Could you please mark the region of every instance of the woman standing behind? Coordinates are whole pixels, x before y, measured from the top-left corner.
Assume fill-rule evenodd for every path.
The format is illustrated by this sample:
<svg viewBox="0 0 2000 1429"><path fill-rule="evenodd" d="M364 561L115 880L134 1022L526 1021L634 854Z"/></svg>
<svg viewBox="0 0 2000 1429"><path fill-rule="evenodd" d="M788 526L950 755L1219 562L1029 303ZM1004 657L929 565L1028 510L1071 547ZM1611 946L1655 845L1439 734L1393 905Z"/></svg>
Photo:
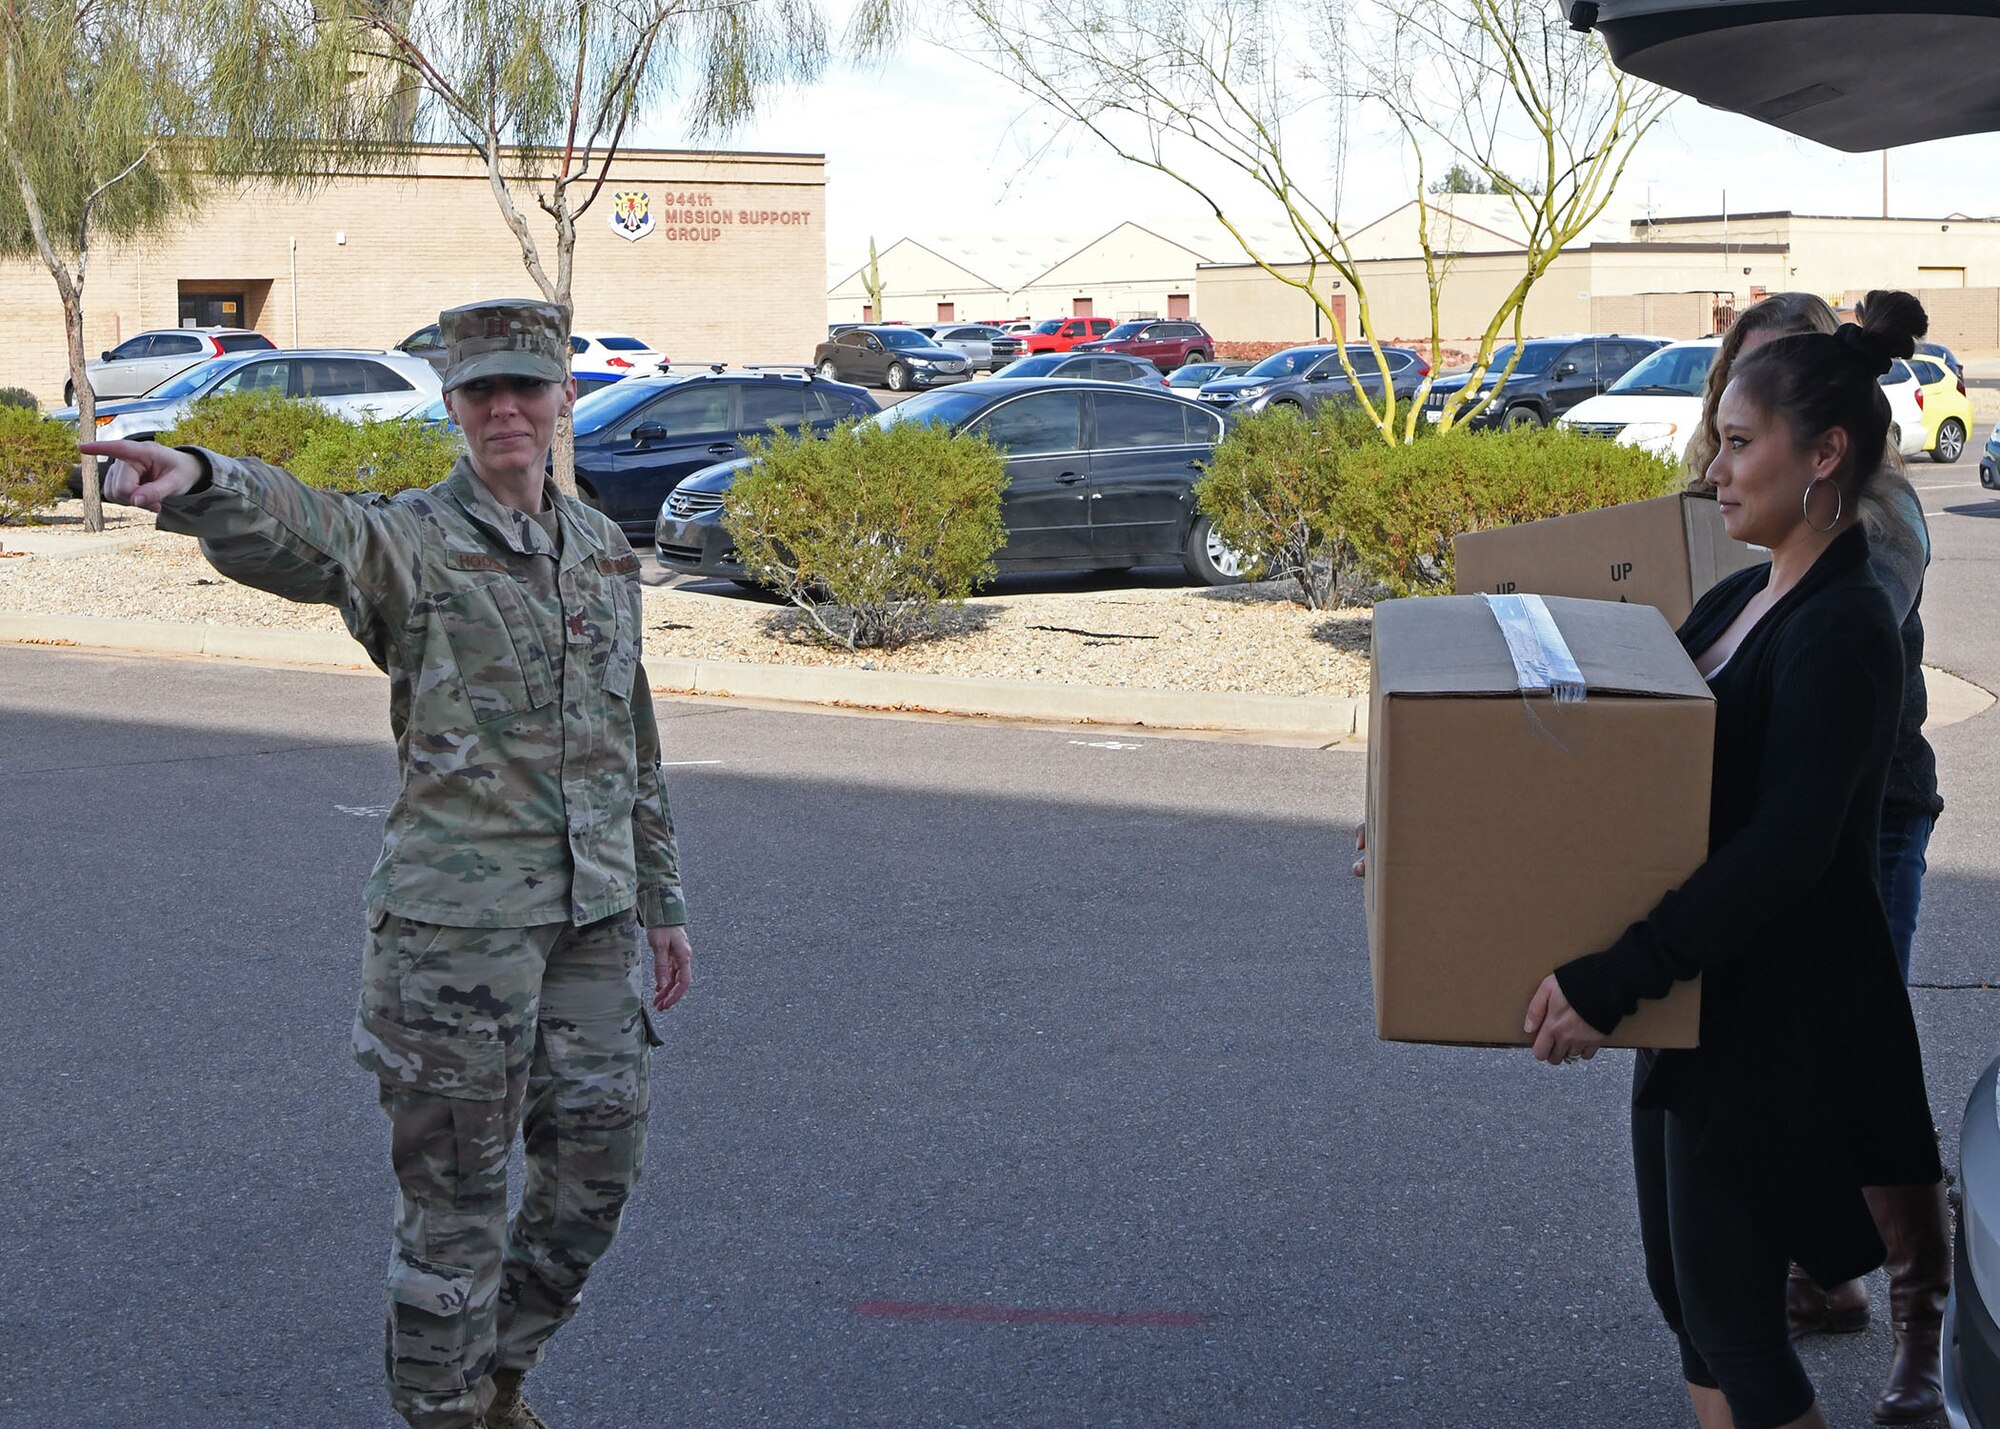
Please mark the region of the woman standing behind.
<svg viewBox="0 0 2000 1429"><path fill-rule="evenodd" d="M1866 326L1780 338L1738 361L1716 410L1720 449L1709 471L1730 535L1769 548L1772 562L1731 576L1703 598L1679 633L1717 698L1709 860L1609 949L1565 964L1538 989L1528 1014L1536 1057L1556 1062L1592 1054L1642 999L1663 996L1677 980L1704 977L1701 1046L1638 1056L1632 1122L1640 1217L1649 1284L1679 1343L1691 1400L1702 1429L1772 1429L1826 1424L1791 1341L1786 1312L1787 1265L1795 1260L1821 1284L1838 1284L1883 1263L1884 1248L1861 1192L1864 1186L1932 1186L1942 1180L1908 997L1903 992L1877 879L1876 837L1902 698L1902 650L1896 617L1873 575L1857 508L1882 468L1890 415L1878 380L1926 327L1922 307L1906 294L1871 299Z"/></svg>
<svg viewBox="0 0 2000 1429"><path fill-rule="evenodd" d="M1931 546L1922 506L1890 442L1877 481L1862 503L1873 569L1899 621L1904 660L1903 700L1882 815L1878 874L1901 974L1907 985L1928 842L1944 803L1938 793L1935 756L1923 733L1928 698L1921 673L1925 636L1919 608ZM1943 1186L1869 1188L1867 1199L1887 1249L1895 1356L1874 1414L1879 1423L1903 1423L1930 1418L1942 1411L1941 1331L1952 1266ZM1706 474L1720 449L1715 414L1736 362L1778 337L1808 332L1833 333L1839 322L1829 305L1813 294L1780 292L1745 309L1726 335L1707 378L1703 419L1683 459L1691 492L1713 496ZM1788 1286L1788 1308L1793 1334L1861 1331L1869 1322L1867 1288L1855 1279L1825 1291L1795 1265ZM1837 1056L1841 1049L1828 1045L1822 1055Z"/></svg>

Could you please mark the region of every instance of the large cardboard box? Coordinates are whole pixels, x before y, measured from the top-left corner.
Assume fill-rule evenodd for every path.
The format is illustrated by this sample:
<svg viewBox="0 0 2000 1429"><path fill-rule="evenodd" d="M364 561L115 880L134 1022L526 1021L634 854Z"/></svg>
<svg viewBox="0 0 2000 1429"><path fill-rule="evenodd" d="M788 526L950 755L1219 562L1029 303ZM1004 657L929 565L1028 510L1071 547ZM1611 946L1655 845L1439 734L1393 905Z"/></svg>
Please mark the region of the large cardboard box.
<svg viewBox="0 0 2000 1429"><path fill-rule="evenodd" d="M1705 591L1732 572L1769 560L1769 554L1728 537L1715 500L1680 494L1578 514L1458 535L1453 542L1458 593L1532 593L1650 605L1659 609L1673 628L1679 626Z"/></svg>
<svg viewBox="0 0 2000 1429"><path fill-rule="evenodd" d="M1531 597L1422 597L1375 606L1368 773L1366 909L1379 1036L1392 1041L1520 1046L1527 1004L1544 977L1573 957L1605 949L1706 858L1714 717L1710 691L1658 611L1649 606ZM1677 1047L1697 1044L1699 984L1688 982L1618 1026L1613 1046Z"/></svg>

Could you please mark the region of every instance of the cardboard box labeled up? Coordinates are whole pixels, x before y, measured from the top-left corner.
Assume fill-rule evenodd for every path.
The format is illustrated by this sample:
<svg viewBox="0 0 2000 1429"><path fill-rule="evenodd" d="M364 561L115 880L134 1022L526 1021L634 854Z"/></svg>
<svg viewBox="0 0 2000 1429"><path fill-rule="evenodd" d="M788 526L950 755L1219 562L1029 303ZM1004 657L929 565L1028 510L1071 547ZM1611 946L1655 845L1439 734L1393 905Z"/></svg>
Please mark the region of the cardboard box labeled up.
<svg viewBox="0 0 2000 1429"><path fill-rule="evenodd" d="M1522 1046L1526 1005L1545 976L1571 958L1605 949L1706 859L1714 716L1711 692L1656 609L1639 605L1528 596L1566 647L1586 693L1566 702L1523 672L1488 598L1435 597L1384 602L1375 607L1369 746L1366 903L1378 1036L1391 1041ZM1699 1028L1699 984L1688 982L1619 1024L1610 1046L1695 1046Z"/></svg>
<svg viewBox="0 0 2000 1429"><path fill-rule="evenodd" d="M1724 529L1716 501L1680 494L1583 513L1459 535L1453 541L1458 593L1530 593L1654 605L1676 629L1707 590L1730 573L1769 560L1767 553L1731 539Z"/></svg>

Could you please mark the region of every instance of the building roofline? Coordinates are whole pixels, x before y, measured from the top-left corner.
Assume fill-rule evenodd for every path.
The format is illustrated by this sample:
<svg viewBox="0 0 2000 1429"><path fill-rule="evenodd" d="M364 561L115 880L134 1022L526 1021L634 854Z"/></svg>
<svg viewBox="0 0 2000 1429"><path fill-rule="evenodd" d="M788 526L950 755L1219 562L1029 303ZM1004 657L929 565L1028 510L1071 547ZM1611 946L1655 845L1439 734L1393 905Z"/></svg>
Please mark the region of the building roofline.
<svg viewBox="0 0 2000 1429"><path fill-rule="evenodd" d="M985 276L975 272L957 260L930 247L920 241L906 235L895 240L887 249L881 250L876 254L876 262L901 246L907 244L922 251L974 279L996 293L1007 294L1008 290ZM827 292L829 296L846 283L859 275L865 269L864 265L829 285Z"/></svg>
<svg viewBox="0 0 2000 1429"><path fill-rule="evenodd" d="M1606 242L1566 246L1561 252L1566 255L1592 252L1629 253L1760 254L1777 255L1791 253L1791 245L1779 243L1724 243L1718 242ZM1503 249L1437 253L1438 259L1495 258L1520 258L1522 248ZM1355 265L1390 263L1422 263L1421 254L1395 257L1355 259ZM1199 270L1253 269L1261 266L1251 262L1216 262L1197 265ZM1309 264L1309 259L1288 257L1269 260L1272 267L1301 267ZM1322 261L1320 267L1331 268L1331 264Z"/></svg>
<svg viewBox="0 0 2000 1429"><path fill-rule="evenodd" d="M1760 221L1778 219L1845 222L1898 223L1940 223L1945 222L2000 223L2000 219L1969 217L1957 214L1934 217L1898 215L1894 216L1866 215L1810 214L1784 210L1704 215L1683 215L1670 217L1633 219L1632 227L1660 227L1681 224L1709 223L1725 221Z"/></svg>
<svg viewBox="0 0 2000 1429"><path fill-rule="evenodd" d="M1131 220L1122 220L1095 238L1089 240L1047 268L1023 282L1015 291L1025 291L1039 283L1050 274L1122 229L1133 228L1161 242L1167 243L1197 258L1197 269L1206 261L1202 254L1177 241Z"/></svg>

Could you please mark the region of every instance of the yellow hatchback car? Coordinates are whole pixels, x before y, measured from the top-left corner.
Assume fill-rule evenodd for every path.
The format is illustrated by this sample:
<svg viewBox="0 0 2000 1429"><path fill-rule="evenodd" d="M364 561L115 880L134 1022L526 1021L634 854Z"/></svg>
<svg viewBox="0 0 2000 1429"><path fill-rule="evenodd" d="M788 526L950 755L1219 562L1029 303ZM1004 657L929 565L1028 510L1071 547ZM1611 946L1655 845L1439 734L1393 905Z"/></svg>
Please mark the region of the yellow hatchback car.
<svg viewBox="0 0 2000 1429"><path fill-rule="evenodd" d="M1906 361L1921 385L1917 396L1924 415L1926 434L1925 448L1934 462L1947 463L1957 462L1964 450L1974 419L1973 408L1963 382L1939 359L1921 354Z"/></svg>

